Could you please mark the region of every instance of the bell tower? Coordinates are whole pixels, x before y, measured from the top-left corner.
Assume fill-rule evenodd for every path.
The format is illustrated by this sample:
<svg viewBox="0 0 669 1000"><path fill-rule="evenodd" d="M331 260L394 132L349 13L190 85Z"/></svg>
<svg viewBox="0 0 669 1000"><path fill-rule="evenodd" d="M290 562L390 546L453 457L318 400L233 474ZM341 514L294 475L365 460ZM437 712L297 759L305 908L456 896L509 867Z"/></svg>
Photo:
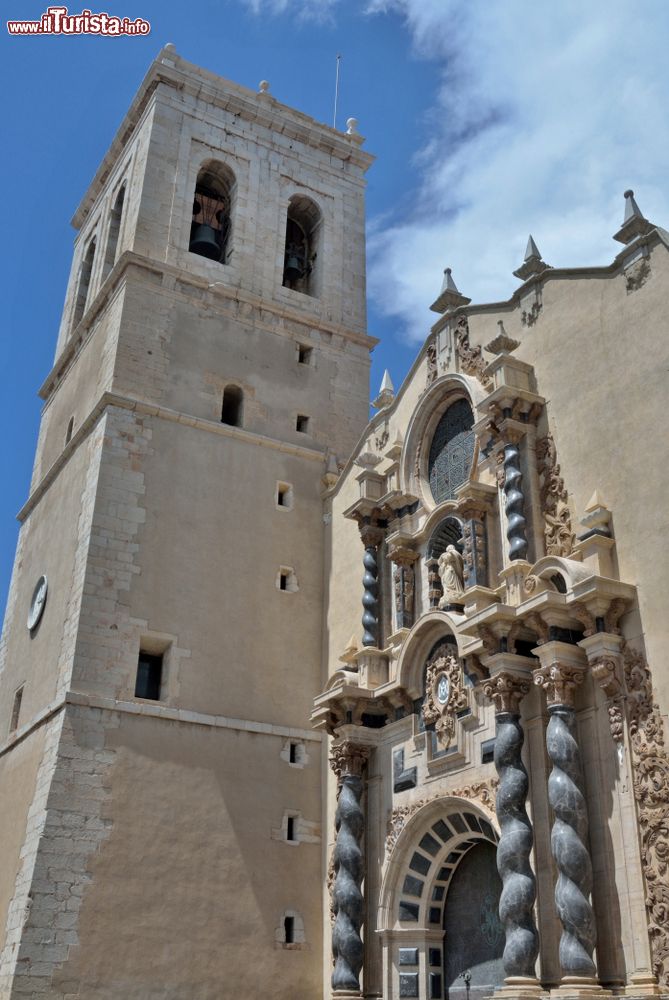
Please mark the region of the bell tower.
<svg viewBox="0 0 669 1000"><path fill-rule="evenodd" d="M371 162L358 135L341 133L275 101L264 82L257 94L186 62L167 45L151 67L72 221L78 232L53 369L39 391L45 402L31 487L25 505L0 654L0 934L0 997L216 998L239 995L312 1000L322 983L321 844L323 738L308 727L312 701L321 688L324 558L323 477L350 453L367 419L370 349L365 316L364 174Z"/></svg>

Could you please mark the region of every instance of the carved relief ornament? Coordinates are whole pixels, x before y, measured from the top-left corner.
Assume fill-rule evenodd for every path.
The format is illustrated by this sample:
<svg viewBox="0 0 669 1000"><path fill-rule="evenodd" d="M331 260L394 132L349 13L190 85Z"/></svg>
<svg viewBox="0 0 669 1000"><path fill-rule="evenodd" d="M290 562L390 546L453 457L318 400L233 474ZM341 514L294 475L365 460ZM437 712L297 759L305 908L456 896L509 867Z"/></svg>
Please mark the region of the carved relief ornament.
<svg viewBox="0 0 669 1000"><path fill-rule="evenodd" d="M582 683L584 673L582 668L564 664L552 664L537 669L533 674L534 683L545 690L548 707L562 705L570 708L574 707L575 689Z"/></svg>
<svg viewBox="0 0 669 1000"><path fill-rule="evenodd" d="M456 713L467 706L467 697L464 687L462 669L458 658L451 654L444 654L439 652L428 665L426 675L426 695L422 709L422 715L426 725L434 724L438 742L443 749L447 749L455 735Z"/></svg>
<svg viewBox="0 0 669 1000"><path fill-rule="evenodd" d="M495 814L495 794L500 780L495 777L485 781L474 783L468 786L446 791L432 797L424 798L412 803L394 808L389 817L385 847L387 856L392 852L403 829L409 819L425 805L440 798L460 798L476 800L493 815Z"/></svg>
<svg viewBox="0 0 669 1000"><path fill-rule="evenodd" d="M564 557L571 555L575 542L575 535L572 529L570 510L568 504L568 495L561 476L554 439L550 433L537 442L537 456L539 464L540 490L540 500L543 517L546 554Z"/></svg>
<svg viewBox="0 0 669 1000"><path fill-rule="evenodd" d="M593 677L600 687L608 700L607 709L611 734L614 741L619 744L623 741L624 727L622 708L620 700L622 692L621 685L618 676L616 661L610 658L599 658L591 664L591 670Z"/></svg>
<svg viewBox="0 0 669 1000"><path fill-rule="evenodd" d="M642 864L646 885L646 905L653 970L663 991L669 989L669 757L665 748L663 725L658 705L653 700L652 682L650 671L642 655L624 643L623 648L623 661L628 710L630 740L634 773L634 790L641 836Z"/></svg>
<svg viewBox="0 0 669 1000"><path fill-rule="evenodd" d="M342 743L333 745L330 757L330 764L340 783L347 776L360 777L370 754L370 748L345 739Z"/></svg>
<svg viewBox="0 0 669 1000"><path fill-rule="evenodd" d="M484 684L483 690L486 697L494 702L496 713L500 713L518 715L520 710L520 703L530 690L531 684L530 679L506 672L497 674Z"/></svg>
<svg viewBox="0 0 669 1000"><path fill-rule="evenodd" d="M493 383L492 377L486 373L487 364L482 355L481 347L470 347L468 320L464 314L457 318L455 333L456 352L460 362L461 369L465 374L475 377L480 381L484 388L488 390L492 389Z"/></svg>

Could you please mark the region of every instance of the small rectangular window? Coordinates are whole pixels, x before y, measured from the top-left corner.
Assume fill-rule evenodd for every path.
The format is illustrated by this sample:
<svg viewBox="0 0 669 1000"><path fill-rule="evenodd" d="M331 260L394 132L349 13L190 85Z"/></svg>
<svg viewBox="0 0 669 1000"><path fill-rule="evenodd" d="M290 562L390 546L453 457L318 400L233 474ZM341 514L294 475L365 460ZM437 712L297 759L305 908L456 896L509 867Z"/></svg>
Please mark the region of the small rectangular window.
<svg viewBox="0 0 669 1000"><path fill-rule="evenodd" d="M10 734L16 731L18 727L24 687L22 686L15 692L10 725Z"/></svg>
<svg viewBox="0 0 669 1000"><path fill-rule="evenodd" d="M284 919L284 935L285 943L289 944L294 942L294 917L290 916L286 916Z"/></svg>
<svg viewBox="0 0 669 1000"><path fill-rule="evenodd" d="M138 662L135 692L135 697L156 700L160 699L163 663L163 654L151 654L140 650Z"/></svg>
<svg viewBox="0 0 669 1000"><path fill-rule="evenodd" d="M291 486L286 483L277 483L277 491L276 498L277 506L289 509L292 507L293 492Z"/></svg>
<svg viewBox="0 0 669 1000"><path fill-rule="evenodd" d="M281 571L279 581L279 589L283 591L287 591L288 581L288 574Z"/></svg>
<svg viewBox="0 0 669 1000"><path fill-rule="evenodd" d="M300 344L298 347L298 363L306 365L310 365L312 361L313 348Z"/></svg>
<svg viewBox="0 0 669 1000"><path fill-rule="evenodd" d="M287 841L291 841L293 842L297 839L295 835L295 817L291 816L287 817L286 836Z"/></svg>
<svg viewBox="0 0 669 1000"><path fill-rule="evenodd" d="M298 744L291 742L289 749L289 763L297 763L297 754Z"/></svg>
<svg viewBox="0 0 669 1000"><path fill-rule="evenodd" d="M493 762L494 758L495 739L491 739L481 743L481 763L484 764Z"/></svg>
<svg viewBox="0 0 669 1000"><path fill-rule="evenodd" d="M301 433L308 433L309 421L309 417L298 413L296 421L296 430Z"/></svg>

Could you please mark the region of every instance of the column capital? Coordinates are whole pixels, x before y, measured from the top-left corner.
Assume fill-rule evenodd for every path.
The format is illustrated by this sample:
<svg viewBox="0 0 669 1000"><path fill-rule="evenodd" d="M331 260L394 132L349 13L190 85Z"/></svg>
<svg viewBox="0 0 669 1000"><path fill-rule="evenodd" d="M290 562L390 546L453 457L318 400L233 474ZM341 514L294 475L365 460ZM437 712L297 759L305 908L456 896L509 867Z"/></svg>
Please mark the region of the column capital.
<svg viewBox="0 0 669 1000"><path fill-rule="evenodd" d="M575 689L582 683L584 674L584 667L571 664L555 663L538 668L533 674L534 683L545 690L549 709L559 706L564 706L574 709Z"/></svg>
<svg viewBox="0 0 669 1000"><path fill-rule="evenodd" d="M340 782L346 777L360 777L370 755L370 747L347 740L333 745L330 757L330 766Z"/></svg>
<svg viewBox="0 0 669 1000"><path fill-rule="evenodd" d="M519 715L520 703L529 692L531 687L531 679L505 670L494 675L483 686L483 690L486 697L494 702L496 714L505 713L515 715Z"/></svg>
<svg viewBox="0 0 669 1000"><path fill-rule="evenodd" d="M382 542L384 535L384 531L375 523L359 523L360 537L365 547L376 547Z"/></svg>

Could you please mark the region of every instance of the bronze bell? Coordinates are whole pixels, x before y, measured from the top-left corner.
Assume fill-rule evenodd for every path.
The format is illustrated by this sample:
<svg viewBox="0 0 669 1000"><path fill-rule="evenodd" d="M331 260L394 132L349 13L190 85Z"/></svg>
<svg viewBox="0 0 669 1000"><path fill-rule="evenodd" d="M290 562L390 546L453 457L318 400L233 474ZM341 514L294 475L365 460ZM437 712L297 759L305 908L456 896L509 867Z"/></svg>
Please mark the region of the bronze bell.
<svg viewBox="0 0 669 1000"><path fill-rule="evenodd" d="M212 260L220 260L221 254L221 249L216 239L215 231L212 226L205 224L198 224L194 229L193 236L189 246L189 250Z"/></svg>
<svg viewBox="0 0 669 1000"><path fill-rule="evenodd" d="M285 280L292 282L297 280L302 277L303 271L299 257L293 253L289 253L286 257L286 261L284 271L284 276Z"/></svg>

